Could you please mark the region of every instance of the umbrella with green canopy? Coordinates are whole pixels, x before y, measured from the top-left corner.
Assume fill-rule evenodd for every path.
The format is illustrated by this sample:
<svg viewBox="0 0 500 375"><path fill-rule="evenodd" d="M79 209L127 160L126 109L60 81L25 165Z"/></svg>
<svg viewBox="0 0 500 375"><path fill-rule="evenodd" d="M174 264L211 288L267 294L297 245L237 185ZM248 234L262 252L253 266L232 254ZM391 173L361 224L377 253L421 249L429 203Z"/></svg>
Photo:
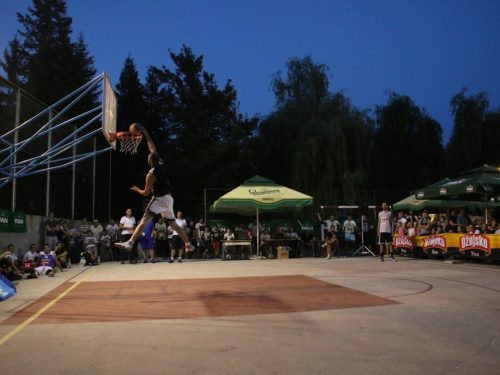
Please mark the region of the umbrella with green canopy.
<svg viewBox="0 0 500 375"><path fill-rule="evenodd" d="M478 202L487 202L489 198L495 198L496 201L500 201L500 171L498 168L485 165L462 173L462 175L456 178L447 180L443 180L430 186L415 191L415 197L420 200L429 199L433 200L437 199L444 200L462 200Z"/></svg>
<svg viewBox="0 0 500 375"><path fill-rule="evenodd" d="M313 204L313 198L309 196L278 184L273 181L257 175L218 199L210 208L210 212L219 213L235 213L246 216L256 216L257 220L257 227L259 220L259 210L263 210L275 212L279 212L300 211L305 207ZM257 241L257 250L259 253L259 241Z"/></svg>

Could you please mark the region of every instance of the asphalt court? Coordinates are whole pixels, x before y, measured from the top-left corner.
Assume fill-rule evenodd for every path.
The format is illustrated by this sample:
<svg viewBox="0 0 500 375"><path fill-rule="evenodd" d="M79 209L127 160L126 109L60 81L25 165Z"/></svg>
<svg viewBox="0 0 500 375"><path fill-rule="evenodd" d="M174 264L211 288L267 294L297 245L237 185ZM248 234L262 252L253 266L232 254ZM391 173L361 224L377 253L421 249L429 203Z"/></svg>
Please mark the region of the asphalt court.
<svg viewBox="0 0 500 375"><path fill-rule="evenodd" d="M452 373L457 374L498 374L500 335L500 267L465 264L447 265L440 261L401 259L397 262L378 262L377 258L363 257L328 260L311 258L283 260L225 261L189 261L171 264L164 263L132 265L105 263L98 267L75 267L54 277L23 281L19 286L19 295L0 304L0 357L10 359L1 374L35 371L39 373L66 372L65 366L58 361L46 370L22 358L26 345L54 352L79 353L71 358L78 370L74 373L93 374L116 372L123 374L161 373L184 374L255 374L301 374L305 373L394 374Z"/></svg>

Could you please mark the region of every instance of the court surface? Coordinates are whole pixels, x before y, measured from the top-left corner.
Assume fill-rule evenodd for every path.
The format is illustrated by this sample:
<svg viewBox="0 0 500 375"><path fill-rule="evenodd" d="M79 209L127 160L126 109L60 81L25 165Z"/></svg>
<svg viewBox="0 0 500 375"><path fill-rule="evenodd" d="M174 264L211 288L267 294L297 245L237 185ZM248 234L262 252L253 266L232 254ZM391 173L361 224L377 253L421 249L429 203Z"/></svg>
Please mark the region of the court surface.
<svg viewBox="0 0 500 375"><path fill-rule="evenodd" d="M104 263L97 267L75 267L52 278L44 277L19 283L18 296L0 303L0 342L1 374L186 374L499 374L500 363L500 267L475 264L445 264L440 261L399 258L397 262L379 262L378 258L362 257L327 260L310 258L282 260L225 261L188 261L171 264L166 263L127 265Z"/></svg>

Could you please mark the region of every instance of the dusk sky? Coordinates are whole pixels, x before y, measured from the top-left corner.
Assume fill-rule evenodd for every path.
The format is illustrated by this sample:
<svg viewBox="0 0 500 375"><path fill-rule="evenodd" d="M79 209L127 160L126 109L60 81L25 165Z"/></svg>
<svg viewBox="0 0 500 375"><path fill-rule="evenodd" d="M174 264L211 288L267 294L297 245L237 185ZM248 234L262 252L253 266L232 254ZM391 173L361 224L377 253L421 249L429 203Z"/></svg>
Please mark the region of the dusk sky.
<svg viewBox="0 0 500 375"><path fill-rule="evenodd" d="M230 78L237 90L241 113L267 115L274 107L274 96L269 90L271 74L279 70L285 72L285 64L289 58L311 56L314 62L325 64L330 68L330 92L343 91L359 109L373 108L387 100L386 90L409 96L418 106L423 107L442 125L444 144L448 140L453 126L449 100L465 86L473 94L487 91L491 110L500 109L500 0L494 0L281 0L169 0L68 0L68 16L73 17L73 40L82 32L99 73L106 70L115 86L127 55L131 53L143 81L148 66L166 66L173 69L173 64L168 55L168 48L178 54L183 44L191 48L196 56L204 55L204 69L213 74L220 87ZM20 25L17 21L16 12L26 14L32 0L0 0L0 48L2 53Z"/></svg>

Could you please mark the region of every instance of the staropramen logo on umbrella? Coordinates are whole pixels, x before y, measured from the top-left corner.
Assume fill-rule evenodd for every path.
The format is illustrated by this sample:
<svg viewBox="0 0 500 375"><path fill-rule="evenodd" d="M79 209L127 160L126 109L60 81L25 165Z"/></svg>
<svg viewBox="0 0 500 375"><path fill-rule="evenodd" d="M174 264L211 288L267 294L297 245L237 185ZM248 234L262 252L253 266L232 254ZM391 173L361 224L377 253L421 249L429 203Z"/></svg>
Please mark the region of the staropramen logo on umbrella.
<svg viewBox="0 0 500 375"><path fill-rule="evenodd" d="M280 190L279 188L267 188L263 187L265 188L254 188L248 189L249 194L254 197L260 200L265 201L271 202L279 199L283 194Z"/></svg>

